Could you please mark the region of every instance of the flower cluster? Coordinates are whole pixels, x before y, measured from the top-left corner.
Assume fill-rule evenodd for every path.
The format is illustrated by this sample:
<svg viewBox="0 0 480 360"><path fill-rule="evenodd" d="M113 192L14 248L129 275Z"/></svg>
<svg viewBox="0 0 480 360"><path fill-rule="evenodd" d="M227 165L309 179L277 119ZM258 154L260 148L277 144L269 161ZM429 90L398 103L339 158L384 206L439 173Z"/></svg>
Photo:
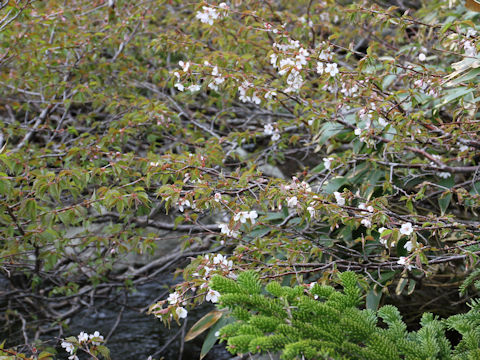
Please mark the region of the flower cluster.
<svg viewBox="0 0 480 360"><path fill-rule="evenodd" d="M306 182L304 181L300 182L298 178L294 176L293 176L291 182L287 185L282 185L282 190L286 191L295 190L298 192L309 193L312 191L310 185Z"/></svg>
<svg viewBox="0 0 480 360"><path fill-rule="evenodd" d="M92 334L88 334L82 331L78 336L77 339L73 338L73 342L68 341L64 340L61 344L62 348L71 355L67 358L70 360L77 360L79 359L76 354L78 345L83 346L90 344L94 346L98 346L104 341L104 337L97 330Z"/></svg>
<svg viewBox="0 0 480 360"><path fill-rule="evenodd" d="M190 208L194 210L196 209L196 205L193 201L192 204L188 199L182 198L180 198L177 203L178 208L180 212L184 212L186 210L184 209Z"/></svg>
<svg viewBox="0 0 480 360"><path fill-rule="evenodd" d="M402 235L408 236L412 235L412 234L414 230L413 225L409 222L402 224L398 232ZM389 229L382 227L378 229L378 231L380 235L380 243L386 247L388 247L388 243L387 239L382 237L384 232ZM412 241L408 241L404 244L404 248L409 252L411 252L413 248L413 243ZM389 245L395 245L394 241Z"/></svg>
<svg viewBox="0 0 480 360"><path fill-rule="evenodd" d="M343 82L342 85L342 87L340 91L344 96L348 98L357 97L358 95L359 88L357 84L355 83L351 84L353 85L348 86L347 83Z"/></svg>
<svg viewBox="0 0 480 360"><path fill-rule="evenodd" d="M199 91L202 87L198 84L193 84L189 85L186 89L185 87L180 81L181 77L180 73L178 71L174 71L173 74L177 79L177 81L174 85L175 88L179 91L183 92L185 89L193 93ZM185 73L189 71L191 65L190 62L179 61L179 65Z"/></svg>
<svg viewBox="0 0 480 360"><path fill-rule="evenodd" d="M204 11L198 11L196 15L196 18L200 20L203 23L210 24L208 25L213 25L214 20L215 20L221 17L221 14L214 8L206 6L203 6L202 9ZM220 8L226 10L228 9L228 6L224 2L220 4L219 5Z"/></svg>
<svg viewBox="0 0 480 360"><path fill-rule="evenodd" d="M240 232L236 230L230 229L229 225L226 223L220 223L222 224L218 224L218 226L220 229L222 234L224 234L229 237L238 238L238 237L240 234Z"/></svg>
<svg viewBox="0 0 480 360"><path fill-rule="evenodd" d="M426 79L418 79L414 82L414 86L421 90L422 91L426 94L433 97L437 97L440 95L439 94L438 90L433 87L434 84L432 80Z"/></svg>
<svg viewBox="0 0 480 360"><path fill-rule="evenodd" d="M176 307L175 312L178 318L186 318L188 314L188 311L182 306L184 302L182 297L179 293L175 291L175 292L169 294L167 301L170 305Z"/></svg>
<svg viewBox="0 0 480 360"><path fill-rule="evenodd" d="M287 198L287 206L290 208L295 208L297 206L298 202L298 200L296 196L292 196L294 197Z"/></svg>
<svg viewBox="0 0 480 360"><path fill-rule="evenodd" d="M316 72L321 75L325 73L330 75L330 77L334 77L339 73L338 66L336 63L331 62L332 60L332 55L331 48L327 47L322 50L318 56L318 57L320 61L317 62ZM322 46L326 45L323 42Z"/></svg>
<svg viewBox="0 0 480 360"><path fill-rule="evenodd" d="M200 289L208 289L205 296L205 300L213 303L217 303L220 296L218 292L210 288L208 284L208 280L211 275L211 273L215 271L232 278L236 277L231 270L233 266L233 261L227 259L227 257L220 254L216 254L213 256L205 255L206 262L203 267L205 271L203 277L205 281L200 287ZM196 273L195 276L200 276L200 274Z"/></svg>
<svg viewBox="0 0 480 360"><path fill-rule="evenodd" d="M264 124L264 129L263 134L267 136L271 136L273 142L280 140L280 133L278 129L273 127L272 124L266 124L265 126Z"/></svg>
<svg viewBox="0 0 480 360"><path fill-rule="evenodd" d="M255 224L258 213L254 210L250 211L242 211L235 214L233 218L234 221L243 224L250 220L251 224ZM221 223L217 225L220 229L222 234L224 234L229 237L238 238L240 233L238 230L234 229L239 227L237 225L233 230L228 223Z"/></svg>
<svg viewBox="0 0 480 360"><path fill-rule="evenodd" d="M400 257L398 261L397 260L397 264L403 265L409 270L413 269L412 268L412 265L410 263L410 259L407 257Z"/></svg>
<svg viewBox="0 0 480 360"><path fill-rule="evenodd" d="M469 40L468 40L463 43L463 47L465 52L465 56L474 57L476 57L478 54L476 48L476 46Z"/></svg>
<svg viewBox="0 0 480 360"><path fill-rule="evenodd" d="M437 176L442 178L445 179L449 178L451 175L451 173L447 172L437 172L436 174ZM441 156L435 154L431 154L431 156L435 159L440 161L441 160ZM439 166L433 160L432 162L431 160L430 165L435 166Z"/></svg>
<svg viewBox="0 0 480 360"><path fill-rule="evenodd" d="M241 85L238 88L239 95L239 99L243 102L249 102L254 103L258 105L262 102L257 92L253 92L252 96L247 95L247 91L254 86L253 85L253 84L247 81L243 81Z"/></svg>
<svg viewBox="0 0 480 360"><path fill-rule="evenodd" d="M300 72L307 63L307 59L310 54L307 50L300 46L299 40L290 40L285 44L274 43L273 46L288 57L283 58L278 61L279 58L277 53L270 54L270 61L273 67L278 70L278 74L282 76L288 73L286 81L288 86L284 91L288 93L291 92L299 92L304 80Z"/></svg>
<svg viewBox="0 0 480 360"><path fill-rule="evenodd" d="M208 84L208 88L209 88L215 91L218 91L218 85L222 84L225 80L225 79L219 71L218 66L214 66L212 70L211 74L213 78L213 81Z"/></svg>
<svg viewBox="0 0 480 360"><path fill-rule="evenodd" d="M254 210L250 211L243 211L239 212L234 215L234 221L239 221L243 224L244 222L245 224L247 220L250 220L252 224L255 224L256 220L254 220L258 217L258 213Z"/></svg>
<svg viewBox="0 0 480 360"><path fill-rule="evenodd" d="M316 70L319 75L326 73L330 75L332 77L334 77L339 73L338 66L336 63L327 63L326 65L322 62L317 62L317 66Z"/></svg>

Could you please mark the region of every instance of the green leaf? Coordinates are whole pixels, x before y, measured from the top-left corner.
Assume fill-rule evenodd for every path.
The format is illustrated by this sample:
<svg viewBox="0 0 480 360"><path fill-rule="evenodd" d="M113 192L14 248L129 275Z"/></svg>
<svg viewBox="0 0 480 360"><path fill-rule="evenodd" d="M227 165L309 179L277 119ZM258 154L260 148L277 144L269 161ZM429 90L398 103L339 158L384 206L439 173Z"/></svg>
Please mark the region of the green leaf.
<svg viewBox="0 0 480 360"><path fill-rule="evenodd" d="M457 88L449 90L446 91L446 95L439 99L439 103L435 107L440 107L445 105L459 98L471 93L475 90L474 88L460 87Z"/></svg>
<svg viewBox="0 0 480 360"><path fill-rule="evenodd" d="M477 77L480 73L480 68L474 68L463 75L447 83L446 86L454 86L460 84L460 83L469 81Z"/></svg>
<svg viewBox="0 0 480 360"><path fill-rule="evenodd" d="M317 141L319 145L324 145L329 139L345 130L344 126L337 123L329 122L328 122L323 125L318 134L318 138L317 138L312 141Z"/></svg>
<svg viewBox="0 0 480 360"><path fill-rule="evenodd" d="M268 212L263 218L263 220L267 221L276 220L281 220L285 219L284 213L278 212Z"/></svg>
<svg viewBox="0 0 480 360"><path fill-rule="evenodd" d="M102 345L97 345L99 346L96 346L97 351L106 359L109 360L110 358L110 351L107 347Z"/></svg>
<svg viewBox="0 0 480 360"><path fill-rule="evenodd" d="M396 295L400 295L401 294L408 283L409 279L406 277L401 277L399 281L395 290Z"/></svg>
<svg viewBox="0 0 480 360"><path fill-rule="evenodd" d="M202 360L207 354L211 349L217 340L217 336L215 334L222 328L230 323L233 323L235 320L231 317L223 316L210 330L206 337L202 346L200 357L200 360Z"/></svg>
<svg viewBox="0 0 480 360"><path fill-rule="evenodd" d="M185 341L189 341L194 339L212 326L224 315L224 311L214 310L204 316L193 325L185 336Z"/></svg>
<svg viewBox="0 0 480 360"><path fill-rule="evenodd" d="M343 176L339 176L330 180L324 185L323 190L326 194L331 194L339 189L339 188L348 183L348 180L344 177Z"/></svg>
<svg viewBox="0 0 480 360"><path fill-rule="evenodd" d="M38 360L44 359L43 360L51 359L51 356L55 355L49 352L43 351L38 355Z"/></svg>
<svg viewBox="0 0 480 360"><path fill-rule="evenodd" d="M247 238L251 238L252 239L262 237L269 233L271 230L271 228L269 227L256 227L256 228L247 234Z"/></svg>
<svg viewBox="0 0 480 360"><path fill-rule="evenodd" d="M374 289L372 289L367 293L366 300L366 305L367 309L368 309L376 311L378 309L379 303L382 297L382 292L377 293Z"/></svg>
<svg viewBox="0 0 480 360"><path fill-rule="evenodd" d="M452 198L452 194L449 192L444 192L438 200L439 205L440 207L442 217L443 216L448 208Z"/></svg>
<svg viewBox="0 0 480 360"><path fill-rule="evenodd" d="M415 288L416 282L414 279L410 279L407 290L407 295L411 295L413 292Z"/></svg>
<svg viewBox="0 0 480 360"><path fill-rule="evenodd" d="M446 191L439 197L438 201L440 208L442 217L444 215L451 201L452 197L452 193L450 191ZM451 176L446 179L443 179L439 181L438 182L439 185L445 188L445 187L449 189L453 187L455 183L454 176Z"/></svg>

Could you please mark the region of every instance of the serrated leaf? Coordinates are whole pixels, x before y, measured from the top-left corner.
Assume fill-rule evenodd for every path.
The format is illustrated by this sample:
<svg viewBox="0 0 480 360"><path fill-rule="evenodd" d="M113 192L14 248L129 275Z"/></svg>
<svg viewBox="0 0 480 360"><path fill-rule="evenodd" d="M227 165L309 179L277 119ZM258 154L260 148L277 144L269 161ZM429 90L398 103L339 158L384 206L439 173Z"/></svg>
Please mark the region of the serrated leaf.
<svg viewBox="0 0 480 360"><path fill-rule="evenodd" d="M97 351L106 359L109 360L110 358L110 351L107 347L102 345L97 345L99 346L96 346Z"/></svg>

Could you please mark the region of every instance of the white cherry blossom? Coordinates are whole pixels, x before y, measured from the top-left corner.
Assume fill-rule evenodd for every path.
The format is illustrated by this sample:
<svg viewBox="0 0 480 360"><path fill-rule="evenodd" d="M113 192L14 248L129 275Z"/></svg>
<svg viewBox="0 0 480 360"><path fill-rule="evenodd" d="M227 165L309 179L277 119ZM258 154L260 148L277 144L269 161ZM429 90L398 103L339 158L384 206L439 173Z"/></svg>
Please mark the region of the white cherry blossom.
<svg viewBox="0 0 480 360"><path fill-rule="evenodd" d="M409 270L413 269L412 268L412 265L411 267L410 262L407 257L400 257L398 261L397 260L397 264L403 265Z"/></svg>
<svg viewBox="0 0 480 360"><path fill-rule="evenodd" d="M267 136L274 134L273 133L274 129L272 125L273 124L266 124L265 126L264 124L264 129L263 134Z"/></svg>
<svg viewBox="0 0 480 360"><path fill-rule="evenodd" d="M200 20L203 23L208 23L209 25L213 25L213 21L219 18L219 14L216 10L215 8L211 8L206 6L202 6L203 12L198 11L196 15L196 18Z"/></svg>
<svg viewBox="0 0 480 360"><path fill-rule="evenodd" d="M276 68L277 67L278 55L276 53L272 53L270 56L270 62L272 66Z"/></svg>
<svg viewBox="0 0 480 360"><path fill-rule="evenodd" d="M277 92L276 91L272 91L270 90L266 92L264 96L266 100L267 99L271 99L277 96Z"/></svg>
<svg viewBox="0 0 480 360"><path fill-rule="evenodd" d="M464 35L468 38L475 37L477 33L478 32L474 29L470 29L472 28L468 29L466 35Z"/></svg>
<svg viewBox="0 0 480 360"><path fill-rule="evenodd" d="M379 119L378 117L378 124L382 127L384 127L388 125L388 123L384 118L380 117Z"/></svg>
<svg viewBox="0 0 480 360"><path fill-rule="evenodd" d="M294 196L292 197L287 199L287 206L291 208L296 207L298 203L298 200L296 196Z"/></svg>
<svg viewBox="0 0 480 360"><path fill-rule="evenodd" d="M238 213L234 215L234 221L239 221L242 223L246 223L247 219L248 220L249 218L253 225L254 223L255 225L255 220L258 216L257 212L254 210L252 211L243 211Z"/></svg>
<svg viewBox="0 0 480 360"><path fill-rule="evenodd" d="M413 227L411 223L409 222L402 224L400 229L400 233L403 235L410 236L413 232Z"/></svg>
<svg viewBox="0 0 480 360"><path fill-rule="evenodd" d="M370 220L365 218L361 220L361 224L368 228L370 228L372 224Z"/></svg>
<svg viewBox="0 0 480 360"><path fill-rule="evenodd" d="M172 292L174 293L170 293L167 299L167 300L170 305L174 305L179 302L180 296L177 292Z"/></svg>
<svg viewBox="0 0 480 360"><path fill-rule="evenodd" d="M315 208L311 206L310 206L306 209L309 213L311 218L314 218L316 213Z"/></svg>
<svg viewBox="0 0 480 360"><path fill-rule="evenodd" d="M102 341L103 343L104 337L101 335L100 335L99 331L95 331L94 334L90 334L89 337L91 341L92 339L92 344L96 346L101 344ZM97 341L93 340L96 339ZM101 341L98 341L99 340Z"/></svg>
<svg viewBox="0 0 480 360"><path fill-rule="evenodd" d="M67 352L71 354L73 354L74 350L75 349L73 344L69 342L65 341L64 340L61 344L61 345L65 350Z"/></svg>
<svg viewBox="0 0 480 360"><path fill-rule="evenodd" d="M330 157L328 158L323 158L323 161L325 169L330 170L332 162L334 161L334 158Z"/></svg>
<svg viewBox="0 0 480 360"><path fill-rule="evenodd" d="M78 336L78 341L81 343L87 342L89 339L89 338L88 334L82 331Z"/></svg>
<svg viewBox="0 0 480 360"><path fill-rule="evenodd" d="M404 248L409 252L411 252L413 248L413 244L412 241L408 241L404 244Z"/></svg>
<svg viewBox="0 0 480 360"><path fill-rule="evenodd" d="M476 47L471 41L465 41L463 45L463 47L465 51L465 55L468 56L475 57L477 56L477 52Z"/></svg>
<svg viewBox="0 0 480 360"><path fill-rule="evenodd" d="M280 134L278 130L279 129L275 129L275 130L272 136L272 141L276 142L277 141L280 139Z"/></svg>
<svg viewBox="0 0 480 360"><path fill-rule="evenodd" d="M215 82L212 82L208 84L208 88L212 89L210 90L218 91L219 87L218 89L217 83L216 85Z"/></svg>
<svg viewBox="0 0 480 360"><path fill-rule="evenodd" d="M325 73L329 73L331 77L333 77L339 73L338 67L336 63L330 63L326 65L325 69Z"/></svg>
<svg viewBox="0 0 480 360"><path fill-rule="evenodd" d="M218 225L218 226L220 229L222 234L226 234L224 235L231 237L236 238L241 234L238 231L230 229L228 224L224 223Z"/></svg>
<svg viewBox="0 0 480 360"><path fill-rule="evenodd" d="M186 318L188 313L186 309L182 307L179 307L175 310L177 315L180 319L182 318Z"/></svg>
<svg viewBox="0 0 480 360"><path fill-rule="evenodd" d="M177 204L180 212L184 212L185 208L187 208L191 207L191 204L189 200L185 199L179 199Z"/></svg>
<svg viewBox="0 0 480 360"><path fill-rule="evenodd" d="M217 303L220 296L220 293L214 290L210 289L207 294L206 296L206 300L207 302L209 301L213 303Z"/></svg>
<svg viewBox="0 0 480 360"><path fill-rule="evenodd" d="M183 68L181 69L185 72L187 72L188 71L190 66L190 62L187 62L179 61L179 66Z"/></svg>
<svg viewBox="0 0 480 360"><path fill-rule="evenodd" d="M201 88L201 86L197 84L193 84L191 85L186 89L191 92L196 92L200 90Z"/></svg>
<svg viewBox="0 0 480 360"><path fill-rule="evenodd" d="M337 204L341 206L345 205L345 200L340 192L335 191L333 194L334 194Z"/></svg>

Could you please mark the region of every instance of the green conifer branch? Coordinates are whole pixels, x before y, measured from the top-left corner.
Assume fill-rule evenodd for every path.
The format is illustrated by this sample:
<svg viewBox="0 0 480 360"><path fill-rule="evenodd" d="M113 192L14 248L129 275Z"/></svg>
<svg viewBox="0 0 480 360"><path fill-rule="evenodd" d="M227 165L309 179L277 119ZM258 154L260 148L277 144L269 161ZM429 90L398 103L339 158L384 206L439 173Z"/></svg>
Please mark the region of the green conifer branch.
<svg viewBox="0 0 480 360"><path fill-rule="evenodd" d="M233 354L280 353L283 360L304 359L347 359L398 360L402 359L415 360L442 359L449 360L480 359L480 302L473 299L469 313L454 315L443 321L429 312L422 315L419 331L409 332L397 308L391 305L385 305L377 311L362 308L363 299L356 274L349 272L339 274L342 291L316 284L310 289L301 286L291 287L282 286L277 282L267 283L263 292L257 273L243 272L236 281L218 276L212 277L211 288L221 293L219 306L229 308L236 321L225 326L219 331L221 340L227 342L227 349ZM446 337L446 330L455 330L463 337L455 348Z"/></svg>

